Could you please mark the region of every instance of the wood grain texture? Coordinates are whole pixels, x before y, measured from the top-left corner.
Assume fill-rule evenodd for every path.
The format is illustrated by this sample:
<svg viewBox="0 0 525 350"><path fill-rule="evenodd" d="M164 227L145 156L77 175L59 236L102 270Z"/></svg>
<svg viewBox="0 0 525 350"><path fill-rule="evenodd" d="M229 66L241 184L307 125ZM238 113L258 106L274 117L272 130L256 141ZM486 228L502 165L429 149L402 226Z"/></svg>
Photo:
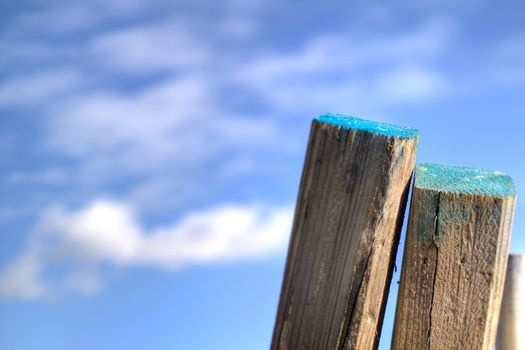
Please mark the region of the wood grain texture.
<svg viewBox="0 0 525 350"><path fill-rule="evenodd" d="M365 130L346 126L350 124L341 123L337 125L315 120L312 125L299 193L271 349L372 349L377 347L386 300L414 163L417 140L417 131L404 134L383 132L383 124Z"/></svg>
<svg viewBox="0 0 525 350"><path fill-rule="evenodd" d="M499 350L525 350L525 254L510 254L508 262L505 284L498 329L497 344L496 348Z"/></svg>
<svg viewBox="0 0 525 350"><path fill-rule="evenodd" d="M402 269L392 345L392 349L493 349L494 345L508 253L509 240L515 200L514 186L510 178L501 174L477 169L441 166L433 164L417 164Z"/></svg>

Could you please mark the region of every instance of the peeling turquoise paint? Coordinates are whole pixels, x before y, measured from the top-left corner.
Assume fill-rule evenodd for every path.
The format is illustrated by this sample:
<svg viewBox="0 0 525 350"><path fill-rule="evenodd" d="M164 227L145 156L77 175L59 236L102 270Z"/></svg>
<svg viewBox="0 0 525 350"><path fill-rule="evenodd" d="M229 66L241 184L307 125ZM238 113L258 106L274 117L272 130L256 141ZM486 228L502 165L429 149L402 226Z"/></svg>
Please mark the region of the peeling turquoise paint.
<svg viewBox="0 0 525 350"><path fill-rule="evenodd" d="M410 138L418 137L419 134L417 130L413 129L407 127L372 121L345 115L337 114L325 114L313 119L316 121L330 124L352 129L362 130L391 137Z"/></svg>
<svg viewBox="0 0 525 350"><path fill-rule="evenodd" d="M475 168L459 167L429 163L418 163L416 166L415 185L417 188L434 190L442 192L451 192L459 194L472 194L485 195L499 197L515 196L516 192L514 182L509 176L499 172Z"/></svg>

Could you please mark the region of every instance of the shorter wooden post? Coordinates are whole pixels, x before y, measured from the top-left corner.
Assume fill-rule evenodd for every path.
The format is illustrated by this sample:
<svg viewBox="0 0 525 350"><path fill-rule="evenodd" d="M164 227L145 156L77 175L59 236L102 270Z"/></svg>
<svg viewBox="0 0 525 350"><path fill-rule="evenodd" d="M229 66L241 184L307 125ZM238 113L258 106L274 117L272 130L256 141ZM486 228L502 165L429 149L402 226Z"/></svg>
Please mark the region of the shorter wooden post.
<svg viewBox="0 0 525 350"><path fill-rule="evenodd" d="M498 329L497 350L521 350L525 349L525 254L510 254L507 269L504 292L500 314L500 319Z"/></svg>
<svg viewBox="0 0 525 350"><path fill-rule="evenodd" d="M493 349L495 340L506 266L510 233L515 201L515 191L513 181L503 174L479 169L454 167L426 163L417 165L398 297L392 349Z"/></svg>

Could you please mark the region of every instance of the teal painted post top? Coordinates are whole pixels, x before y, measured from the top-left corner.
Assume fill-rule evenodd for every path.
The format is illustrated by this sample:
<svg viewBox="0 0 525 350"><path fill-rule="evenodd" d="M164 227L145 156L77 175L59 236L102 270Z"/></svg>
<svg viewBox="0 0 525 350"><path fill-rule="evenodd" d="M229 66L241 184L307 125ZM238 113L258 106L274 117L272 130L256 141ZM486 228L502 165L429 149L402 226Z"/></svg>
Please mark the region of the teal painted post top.
<svg viewBox="0 0 525 350"><path fill-rule="evenodd" d="M451 166L429 163L419 163L416 165L415 180L415 187L443 192L449 192L465 194L484 195L498 197L516 196L515 186L511 177L500 172L492 171L483 169Z"/></svg>
<svg viewBox="0 0 525 350"><path fill-rule="evenodd" d="M391 137L408 138L413 138L418 137L419 134L417 130L402 126L367 120L355 117L338 114L324 114L314 119L314 121L335 125L345 128L367 131L368 132L375 133Z"/></svg>

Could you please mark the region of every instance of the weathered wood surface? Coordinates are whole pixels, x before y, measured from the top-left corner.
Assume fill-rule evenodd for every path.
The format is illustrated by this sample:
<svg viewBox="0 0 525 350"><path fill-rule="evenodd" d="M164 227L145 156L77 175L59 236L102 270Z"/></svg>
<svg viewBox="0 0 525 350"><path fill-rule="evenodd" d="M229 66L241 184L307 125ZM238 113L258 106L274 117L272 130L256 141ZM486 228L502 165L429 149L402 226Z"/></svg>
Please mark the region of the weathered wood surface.
<svg viewBox="0 0 525 350"><path fill-rule="evenodd" d="M418 136L415 130L357 119L329 115L317 118L312 125L299 193L271 349L373 349L377 345L403 218L414 161Z"/></svg>
<svg viewBox="0 0 525 350"><path fill-rule="evenodd" d="M521 350L525 349L525 254L509 254L505 284L498 329L497 344L496 348L499 350Z"/></svg>
<svg viewBox="0 0 525 350"><path fill-rule="evenodd" d="M495 341L499 311L503 289L511 225L515 201L515 191L511 178L502 174L477 169L442 166L434 164L417 164L400 284L392 345L392 349L493 349Z"/></svg>

